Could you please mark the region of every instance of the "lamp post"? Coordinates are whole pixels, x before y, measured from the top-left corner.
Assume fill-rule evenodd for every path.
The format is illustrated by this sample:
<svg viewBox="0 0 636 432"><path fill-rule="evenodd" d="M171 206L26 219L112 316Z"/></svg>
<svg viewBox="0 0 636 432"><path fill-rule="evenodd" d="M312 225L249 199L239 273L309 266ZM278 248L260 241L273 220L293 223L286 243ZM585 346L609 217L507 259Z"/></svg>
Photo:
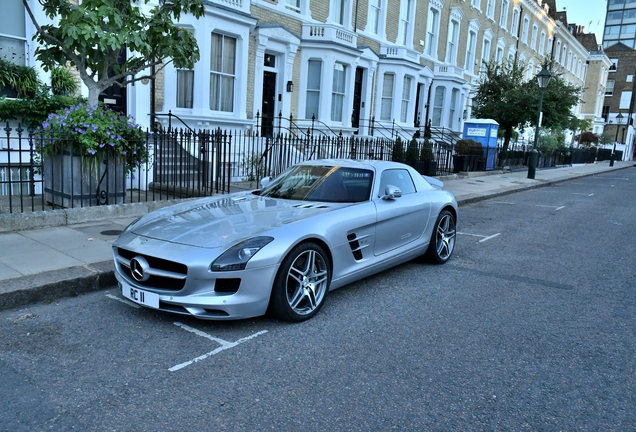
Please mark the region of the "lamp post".
<svg viewBox="0 0 636 432"><path fill-rule="evenodd" d="M534 179L535 175L538 156L538 151L537 151L542 111L542 106L545 89L546 89L552 77L551 73L545 65L544 65L541 71L537 76L537 79L540 91L538 107L538 116L535 130L534 147L531 153L528 168L528 174L527 178Z"/></svg>
<svg viewBox="0 0 636 432"><path fill-rule="evenodd" d="M613 148L610 159L610 166L614 166L615 152L616 148L616 144L621 123L622 123L623 117L622 112L621 114L620 111L616 117L617 125L617 129L614 143Z"/></svg>

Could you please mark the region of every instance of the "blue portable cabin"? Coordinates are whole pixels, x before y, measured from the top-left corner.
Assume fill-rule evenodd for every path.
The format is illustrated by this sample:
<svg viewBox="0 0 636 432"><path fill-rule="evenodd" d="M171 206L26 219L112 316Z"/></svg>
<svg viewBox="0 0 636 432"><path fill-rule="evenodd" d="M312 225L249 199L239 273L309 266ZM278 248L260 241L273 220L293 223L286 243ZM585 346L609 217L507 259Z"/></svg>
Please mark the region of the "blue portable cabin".
<svg viewBox="0 0 636 432"><path fill-rule="evenodd" d="M469 119L464 124L463 139L471 139L482 144L483 149L486 162L486 170L493 170L495 166L497 139L499 123L492 119Z"/></svg>

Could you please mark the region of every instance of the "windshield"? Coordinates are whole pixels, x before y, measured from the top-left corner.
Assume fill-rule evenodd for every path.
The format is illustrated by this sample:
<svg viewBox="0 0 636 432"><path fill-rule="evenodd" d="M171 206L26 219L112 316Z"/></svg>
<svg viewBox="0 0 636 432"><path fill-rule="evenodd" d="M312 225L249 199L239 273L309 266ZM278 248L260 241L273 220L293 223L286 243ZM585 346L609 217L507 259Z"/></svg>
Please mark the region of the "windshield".
<svg viewBox="0 0 636 432"><path fill-rule="evenodd" d="M299 165L285 171L262 189L260 195L267 197L309 201L336 202L357 202L369 200L373 178L373 171L365 169L349 168L334 166L321 166Z"/></svg>

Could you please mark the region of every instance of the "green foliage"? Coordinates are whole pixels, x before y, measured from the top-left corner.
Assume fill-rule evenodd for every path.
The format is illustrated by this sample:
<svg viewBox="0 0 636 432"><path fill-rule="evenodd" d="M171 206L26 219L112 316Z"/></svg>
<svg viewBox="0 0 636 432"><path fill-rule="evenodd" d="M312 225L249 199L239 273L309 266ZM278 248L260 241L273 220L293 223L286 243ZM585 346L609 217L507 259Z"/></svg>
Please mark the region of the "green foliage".
<svg viewBox="0 0 636 432"><path fill-rule="evenodd" d="M413 137L408 144L406 153L405 158L407 164L413 164L419 160L419 152L420 154L418 143L415 137Z"/></svg>
<svg viewBox="0 0 636 432"><path fill-rule="evenodd" d="M398 136L395 141L393 145L392 154L392 161L395 162L404 162L405 159L404 150L403 144L401 138Z"/></svg>
<svg viewBox="0 0 636 432"><path fill-rule="evenodd" d="M47 118L49 114L57 111L80 103L84 99L77 97L55 95L51 94L42 84L31 97L19 99L0 99L0 121L4 122L10 120L19 120L24 127L36 127L42 124Z"/></svg>
<svg viewBox="0 0 636 432"><path fill-rule="evenodd" d="M599 138L599 143L604 145L611 144L615 142L615 135L611 133L607 132L604 132Z"/></svg>
<svg viewBox="0 0 636 432"><path fill-rule="evenodd" d="M7 87L12 89L16 92L18 97L22 97L32 94L36 91L38 84L38 79L36 70L32 67L18 65L11 62L3 57L0 57L0 89Z"/></svg>
<svg viewBox="0 0 636 432"><path fill-rule="evenodd" d="M244 154L242 160L241 159L241 164L245 177L243 177L243 181L247 181L252 182L257 180L265 171L265 159L261 154L257 153L252 153L248 158Z"/></svg>
<svg viewBox="0 0 636 432"><path fill-rule="evenodd" d="M51 69L51 89L54 95L72 95L76 93L78 89L77 83L70 72L67 68L59 67L55 67Z"/></svg>
<svg viewBox="0 0 636 432"><path fill-rule="evenodd" d="M578 140L580 144L584 146L588 146L592 144L593 143L598 144L599 142L599 136L591 132L588 131L586 132L581 133Z"/></svg>
<svg viewBox="0 0 636 432"><path fill-rule="evenodd" d="M580 102L581 88L565 81L561 74L552 69L552 77L544 93L542 108L543 114L542 127L550 129L567 129L571 122L571 108ZM531 125L535 126L537 121L537 110L540 91L536 80L525 82L523 88L532 102L534 113L529 119ZM547 62L546 66L551 66Z"/></svg>
<svg viewBox="0 0 636 432"><path fill-rule="evenodd" d="M75 150L86 156L110 154L114 156L125 155L127 168L129 172L142 163L147 161L149 156L146 144L146 135L130 116L127 117L101 106L93 106L83 103L49 115L40 130L41 136L46 137L41 142L45 143L37 149L43 154L59 154L69 140L73 140Z"/></svg>
<svg viewBox="0 0 636 432"><path fill-rule="evenodd" d="M455 150L458 155L471 155L471 154L483 156L482 144L478 142L471 139L461 139L456 142L455 146Z"/></svg>
<svg viewBox="0 0 636 432"><path fill-rule="evenodd" d="M124 85L148 77L136 75L153 65L165 64L164 60L172 61L177 68L191 68L200 58L198 46L193 34L186 28L174 24L182 14L191 14L197 19L204 14L203 0L180 0L160 1L146 10L150 0L131 1L127 0L82 0L77 6L66 0L40 0L39 4L48 18L54 20L54 24L38 25L27 1L22 1L37 30L36 39L38 46L34 54L47 70L61 64L69 63L79 71L82 80L89 89L89 103L96 104L100 92L119 81ZM119 61L129 52L124 62Z"/></svg>
<svg viewBox="0 0 636 432"><path fill-rule="evenodd" d="M579 131L577 130L584 131L582 132L588 131L592 124L592 121L588 119L580 119L574 116L572 116L569 123L568 128L574 132Z"/></svg>
<svg viewBox="0 0 636 432"><path fill-rule="evenodd" d="M434 153L429 139L425 138L422 146L420 156L420 160L425 161L434 161Z"/></svg>
<svg viewBox="0 0 636 432"><path fill-rule="evenodd" d="M479 85L473 94L474 107L472 114L474 118L487 118L496 120L500 126L499 130L503 132L504 144L504 149L507 149L513 130L528 121L532 107L530 100L522 87L524 77L523 64L515 63L507 63L500 65L495 62L485 63L485 69ZM536 114L536 104L534 110Z"/></svg>
<svg viewBox="0 0 636 432"><path fill-rule="evenodd" d="M504 149L506 149L513 134L513 129L522 127L526 123L536 125L538 114L538 106L540 91L536 79L524 82L525 74L523 64L513 63L499 65L495 62L486 63L486 68L479 85L472 96L475 106L473 110L473 116L477 118L490 118L497 121L504 132ZM553 76L544 93L542 109L543 113L543 127L565 129L571 121L570 109L580 101L581 88L565 82L561 75L552 66L552 62L548 61L544 64L550 69Z"/></svg>
<svg viewBox="0 0 636 432"><path fill-rule="evenodd" d="M548 130L542 129L542 133L540 135L538 140L539 150L544 153L553 153L557 149L563 146L565 141L565 135L563 129L558 129Z"/></svg>

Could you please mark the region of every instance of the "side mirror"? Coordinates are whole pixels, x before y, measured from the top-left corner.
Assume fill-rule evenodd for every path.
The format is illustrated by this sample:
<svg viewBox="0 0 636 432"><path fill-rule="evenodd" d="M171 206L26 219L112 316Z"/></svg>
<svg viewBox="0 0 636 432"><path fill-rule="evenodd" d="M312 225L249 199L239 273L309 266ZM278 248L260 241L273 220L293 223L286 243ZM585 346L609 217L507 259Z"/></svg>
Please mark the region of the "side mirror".
<svg viewBox="0 0 636 432"><path fill-rule="evenodd" d="M386 200L392 199L399 198L402 196L401 190L397 187L392 185L387 185L385 188L385 193L381 198L381 199Z"/></svg>
<svg viewBox="0 0 636 432"><path fill-rule="evenodd" d="M272 178L271 176L265 176L267 177L263 177L260 182L261 188L263 188L266 186L271 182Z"/></svg>

